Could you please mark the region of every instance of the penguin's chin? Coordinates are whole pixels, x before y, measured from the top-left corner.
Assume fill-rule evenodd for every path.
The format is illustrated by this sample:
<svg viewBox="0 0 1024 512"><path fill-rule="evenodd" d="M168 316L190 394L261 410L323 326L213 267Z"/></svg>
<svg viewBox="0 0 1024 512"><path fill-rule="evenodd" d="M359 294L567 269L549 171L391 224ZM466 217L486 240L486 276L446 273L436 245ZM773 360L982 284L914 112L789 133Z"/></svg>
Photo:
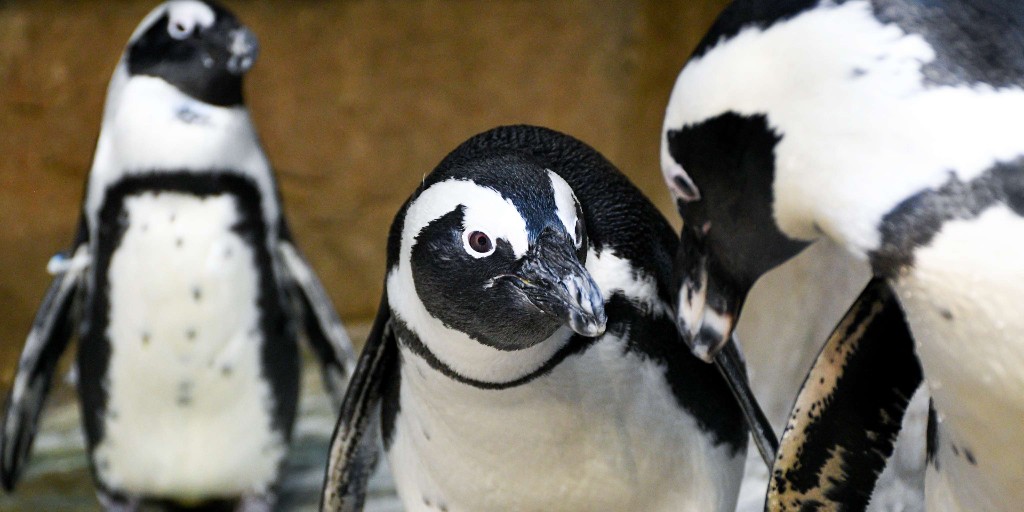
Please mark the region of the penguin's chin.
<svg viewBox="0 0 1024 512"><path fill-rule="evenodd" d="M502 322L494 324L484 332L474 333L471 337L483 344L502 351L516 351L528 349L544 342L552 337L564 325L530 305L525 310L515 313L495 314L491 320Z"/></svg>

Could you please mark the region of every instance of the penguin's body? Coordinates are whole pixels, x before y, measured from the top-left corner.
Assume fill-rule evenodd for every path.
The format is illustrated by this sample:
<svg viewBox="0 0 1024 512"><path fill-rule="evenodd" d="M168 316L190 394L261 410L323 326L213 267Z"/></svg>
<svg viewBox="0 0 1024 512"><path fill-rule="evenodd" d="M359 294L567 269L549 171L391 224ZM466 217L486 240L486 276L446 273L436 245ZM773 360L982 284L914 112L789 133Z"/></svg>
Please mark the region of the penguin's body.
<svg viewBox="0 0 1024 512"><path fill-rule="evenodd" d="M817 238L828 237L871 264L875 276L889 283L904 313L934 406L926 495L928 510L1014 510L1024 498L1018 479L1024 472L1024 432L1018 427L1024 411L1024 322L1012 312L1024 297L1024 182L1024 67L1024 10L1015 2L992 0L978 2L889 0L827 2L739 0L726 9L682 71L667 110L662 150L663 167L688 225L705 227L688 235L708 247L704 278L683 287L700 291L698 300L681 300L681 330L690 333L698 350L706 353L730 333L752 281Z"/></svg>
<svg viewBox="0 0 1024 512"><path fill-rule="evenodd" d="M241 499L240 506L258 509L271 506L296 414L299 368L297 337L303 327L322 361L328 383L339 398L352 356L349 341L320 283L291 243L271 170L241 97L242 77L256 58L256 39L231 13L212 3L174 0L154 9L133 35L109 87L106 110L83 206L82 220L70 259L55 258L50 267L57 276L29 337L7 405L2 441L4 485L12 487L25 463L51 374L72 330L78 332L78 387L91 465L105 507L129 510L146 501L195 503Z"/></svg>
<svg viewBox="0 0 1024 512"><path fill-rule="evenodd" d="M384 446L406 510L734 510L748 432L723 377L682 350L669 312L671 256L678 242L657 210L606 160L580 141L543 128L516 126L495 129L467 140L439 165L397 215L390 235L385 297L339 419L325 491L325 509L359 510L374 441L375 408L379 402ZM472 245L482 233L487 243Z"/></svg>
<svg viewBox="0 0 1024 512"><path fill-rule="evenodd" d="M1015 213L1006 204L984 210L976 219L947 222L929 245L916 251L913 269L893 284L918 345L917 352L935 409L930 419L929 458L925 480L928 510L1017 510L1024 496L1020 484L1024 469L1024 433L1018 427L1024 414L1024 320L1017 310L1024 293L1024 208ZM1019 192L1018 199L1024 199L1024 167L1019 167Z"/></svg>
<svg viewBox="0 0 1024 512"><path fill-rule="evenodd" d="M667 383L665 364L629 351L628 338L607 334L580 355L568 357L537 381L497 391L459 382L437 371L402 344L408 335L398 335L402 360L398 406L387 454L399 492L407 510L651 510L733 510L742 469L732 445L719 444L683 409ZM566 343L571 334L560 330L549 343ZM540 368L547 360L533 357L522 362Z"/></svg>

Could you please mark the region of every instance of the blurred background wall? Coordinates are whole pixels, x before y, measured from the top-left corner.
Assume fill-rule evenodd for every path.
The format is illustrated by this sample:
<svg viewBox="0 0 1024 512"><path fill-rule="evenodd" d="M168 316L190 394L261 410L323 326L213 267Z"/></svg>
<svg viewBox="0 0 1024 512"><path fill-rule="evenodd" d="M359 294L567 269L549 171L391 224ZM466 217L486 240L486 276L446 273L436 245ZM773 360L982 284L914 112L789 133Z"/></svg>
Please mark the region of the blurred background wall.
<svg viewBox="0 0 1024 512"><path fill-rule="evenodd" d="M662 116L675 75L726 0L463 1L445 0L249 1L225 1L260 37L261 55L246 84L247 101L279 178L288 215L300 246L317 269L346 322L369 321L376 306L383 278L385 233L396 210L424 175L463 139L501 123L535 123L566 132L592 144L633 179L676 222L660 178L658 149ZM132 30L157 1L0 0L0 389L6 389L13 377L14 363L50 278L44 270L49 257L70 244L99 126L107 81Z"/></svg>

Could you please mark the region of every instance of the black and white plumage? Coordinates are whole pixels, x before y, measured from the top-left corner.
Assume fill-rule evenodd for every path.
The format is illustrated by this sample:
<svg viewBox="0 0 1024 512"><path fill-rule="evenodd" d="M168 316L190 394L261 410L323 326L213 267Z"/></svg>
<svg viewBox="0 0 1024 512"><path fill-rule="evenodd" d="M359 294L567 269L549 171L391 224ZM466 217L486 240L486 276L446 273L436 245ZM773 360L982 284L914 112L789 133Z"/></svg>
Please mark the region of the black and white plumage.
<svg viewBox="0 0 1024 512"><path fill-rule="evenodd" d="M1011 1L894 0L792 1L738 0L725 10L680 74L666 115L662 144L663 169L685 221L683 245L699 248L680 270L683 280L677 314L681 329L697 354L709 359L731 333L751 285L760 276L818 238L829 238L870 263L875 276L888 286L869 285L847 319L869 331L880 316L855 314L891 305L887 294L894 294L907 321L908 331L893 328L868 340L852 329L845 335L863 348L865 343L914 345L934 408L926 493L928 510L1016 510L1024 497L1019 481L1024 471L1024 434L1019 427L1024 411L1024 320L1013 312L1024 296L1024 244L1024 138L1024 7ZM778 464L769 505L784 509L789 490L837 489L866 481L836 472L872 473L880 469L878 462L840 468L841 450L831 466L802 463L795 473ZM790 428L783 443L803 443L805 457L867 439L884 455L891 449L891 432L884 429L879 419L906 404L917 369L911 360L901 372L877 371L897 393L877 409L858 439L833 439L832 445L810 445ZM844 422L838 408L815 415L818 423ZM883 368L890 364L877 357L858 359L856 364ZM848 505L863 507L864 490Z"/></svg>
<svg viewBox="0 0 1024 512"><path fill-rule="evenodd" d="M568 136L539 127L513 126L494 129L469 139L445 158L397 214L389 237L386 287L379 312L346 397L332 447L323 503L324 510L361 510L367 476L374 463L379 428L399 492L407 510L485 511L490 510L733 510L743 466L747 429L722 375L687 353L670 315L671 261L678 242L667 222L630 182L596 151Z"/></svg>
<svg viewBox="0 0 1024 512"><path fill-rule="evenodd" d="M325 379L339 403L355 355L330 300L307 262L299 255L286 226L274 177L242 98L242 81L258 53L255 36L224 8L212 2L180 0L161 4L142 21L130 40L110 82L101 130L84 200L80 226L70 253L53 258L49 267L55 277L30 332L7 403L0 432L0 477L9 491L24 470L52 374L72 332L78 333L78 387L91 467L103 504L111 510L130 510L148 501L194 505L206 501L238 501L240 508L258 510L270 508L295 419L299 381L298 335L303 330L323 364Z"/></svg>

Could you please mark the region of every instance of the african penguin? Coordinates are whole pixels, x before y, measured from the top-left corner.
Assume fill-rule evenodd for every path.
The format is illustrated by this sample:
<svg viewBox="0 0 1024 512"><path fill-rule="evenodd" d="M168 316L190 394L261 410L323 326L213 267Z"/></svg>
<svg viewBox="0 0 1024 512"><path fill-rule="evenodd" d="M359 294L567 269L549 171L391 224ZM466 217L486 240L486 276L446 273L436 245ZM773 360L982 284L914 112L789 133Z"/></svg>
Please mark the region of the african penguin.
<svg viewBox="0 0 1024 512"><path fill-rule="evenodd" d="M240 510L270 509L295 420L299 382L298 336L303 330L323 364L325 380L339 403L354 355L346 334L322 285L294 245L283 215L275 180L242 98L243 77L257 58L257 38L231 13L212 1L167 1L148 14L131 37L110 82L100 134L86 189L79 227L70 254L55 256L48 268L55 276L28 336L0 427L0 480L9 491L23 473L54 368L73 331L78 337L78 389L90 463L101 501L108 510L132 510L151 502L169 506L235 502Z"/></svg>
<svg viewBox="0 0 1024 512"><path fill-rule="evenodd" d="M666 114L662 140L663 171L684 219L682 246L689 252L678 269L677 323L696 354L709 361L730 336L751 285L764 273L795 255L816 239L828 238L871 265L874 278L829 340L797 403L773 476L768 505L774 510L795 509L808 504L864 508L875 475L889 453L907 400L923 377L933 401L925 490L927 510L1017 510L1024 499L1024 428L1024 317L1015 312L1024 294L1024 118L1024 5L1006 0L786 0L736 0L716 21L678 77Z"/></svg>
<svg viewBox="0 0 1024 512"><path fill-rule="evenodd" d="M367 477L374 464L379 428L401 499L408 511L576 510L733 511L746 451L747 428L723 376L690 355L676 330L669 309L672 258L679 240L657 210L616 168L593 149L573 138L541 127L509 125L475 135L447 156L399 211L390 231L385 289L378 315L348 390L335 435L323 498L323 510L361 510Z"/></svg>

